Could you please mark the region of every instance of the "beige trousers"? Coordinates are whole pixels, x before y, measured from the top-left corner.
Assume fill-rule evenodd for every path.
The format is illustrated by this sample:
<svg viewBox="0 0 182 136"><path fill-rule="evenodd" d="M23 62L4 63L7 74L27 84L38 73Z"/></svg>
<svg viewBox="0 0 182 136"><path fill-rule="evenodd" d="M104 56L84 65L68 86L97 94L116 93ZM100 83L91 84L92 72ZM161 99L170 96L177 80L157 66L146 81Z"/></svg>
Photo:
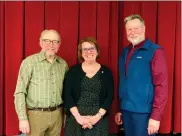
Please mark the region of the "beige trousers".
<svg viewBox="0 0 182 136"><path fill-rule="evenodd" d="M60 136L61 131L63 122L63 109L62 107L56 110L51 112L49 111L42 111L28 110L28 115L30 126L30 134L26 135L27 136Z"/></svg>

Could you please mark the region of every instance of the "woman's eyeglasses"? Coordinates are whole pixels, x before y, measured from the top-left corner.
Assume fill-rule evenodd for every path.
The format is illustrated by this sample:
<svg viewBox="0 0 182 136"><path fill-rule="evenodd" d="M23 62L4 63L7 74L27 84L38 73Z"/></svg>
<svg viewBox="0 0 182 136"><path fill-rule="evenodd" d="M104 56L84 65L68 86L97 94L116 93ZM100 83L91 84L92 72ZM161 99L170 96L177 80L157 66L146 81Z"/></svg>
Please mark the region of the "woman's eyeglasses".
<svg viewBox="0 0 182 136"><path fill-rule="evenodd" d="M82 52L86 52L91 51L89 52L94 52L96 48L95 47L91 47L89 48L82 48Z"/></svg>

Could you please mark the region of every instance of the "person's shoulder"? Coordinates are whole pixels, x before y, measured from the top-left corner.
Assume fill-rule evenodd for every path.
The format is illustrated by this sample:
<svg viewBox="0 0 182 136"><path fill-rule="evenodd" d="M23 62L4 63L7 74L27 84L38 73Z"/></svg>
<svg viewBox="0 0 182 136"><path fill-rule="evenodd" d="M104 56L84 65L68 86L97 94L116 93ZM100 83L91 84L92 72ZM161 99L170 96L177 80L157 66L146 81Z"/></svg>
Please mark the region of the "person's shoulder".
<svg viewBox="0 0 182 136"><path fill-rule="evenodd" d="M145 40L151 45L150 48L155 49L163 49L163 47L158 44L153 42L149 39Z"/></svg>
<svg viewBox="0 0 182 136"><path fill-rule="evenodd" d="M122 48L122 52L121 53L122 55L130 48L131 44L128 45Z"/></svg>
<svg viewBox="0 0 182 136"><path fill-rule="evenodd" d="M163 49L163 47L158 44L154 43L153 43L151 47L154 48L159 49Z"/></svg>
<svg viewBox="0 0 182 136"><path fill-rule="evenodd" d="M108 66L102 65L101 64L101 69L100 73L103 75L104 79L108 80L109 79L113 79L113 75L112 71Z"/></svg>
<svg viewBox="0 0 182 136"><path fill-rule="evenodd" d="M30 62L38 60L39 54L40 53L35 53L37 54L33 54L29 56L27 56L24 60L23 58L23 62Z"/></svg>
<svg viewBox="0 0 182 136"><path fill-rule="evenodd" d="M31 55L24 58L21 63L22 67L31 67L36 63L38 62L38 53Z"/></svg>
<svg viewBox="0 0 182 136"><path fill-rule="evenodd" d="M62 57L58 56L57 57L57 58L60 63L68 65L66 61L66 59L65 61Z"/></svg>
<svg viewBox="0 0 182 136"><path fill-rule="evenodd" d="M73 70L81 69L81 64L79 63L75 64L74 64L69 68Z"/></svg>
<svg viewBox="0 0 182 136"><path fill-rule="evenodd" d="M101 64L101 70L103 70L108 73L111 73L111 70L108 66Z"/></svg>
<svg viewBox="0 0 182 136"><path fill-rule="evenodd" d="M102 69L110 70L109 69L109 67L105 65L101 64L100 64Z"/></svg>
<svg viewBox="0 0 182 136"><path fill-rule="evenodd" d="M71 65L68 72L73 72L76 73L74 72L79 73L81 70L81 64L79 63L77 64L75 64Z"/></svg>
<svg viewBox="0 0 182 136"><path fill-rule="evenodd" d="M131 44L128 45L122 48L124 49L121 50L125 50L124 51L128 49L129 47L130 49Z"/></svg>

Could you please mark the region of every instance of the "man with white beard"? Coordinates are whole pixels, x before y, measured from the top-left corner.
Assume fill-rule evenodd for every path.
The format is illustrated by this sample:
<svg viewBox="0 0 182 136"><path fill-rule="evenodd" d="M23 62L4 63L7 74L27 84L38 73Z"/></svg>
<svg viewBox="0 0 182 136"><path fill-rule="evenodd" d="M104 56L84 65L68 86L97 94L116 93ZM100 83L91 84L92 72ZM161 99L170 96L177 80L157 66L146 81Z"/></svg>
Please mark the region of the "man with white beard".
<svg viewBox="0 0 182 136"><path fill-rule="evenodd" d="M158 132L160 124L161 119L167 99L168 92L167 69L166 59L163 47L153 43L149 38L145 38L145 25L144 21L140 15L135 14L127 17L124 19L125 24L127 39L131 44L123 49L122 53L119 59L119 70L120 78L119 93L120 107L121 111L118 112L115 117L115 121L118 125L123 123L124 126L125 136L143 136L154 135Z"/></svg>

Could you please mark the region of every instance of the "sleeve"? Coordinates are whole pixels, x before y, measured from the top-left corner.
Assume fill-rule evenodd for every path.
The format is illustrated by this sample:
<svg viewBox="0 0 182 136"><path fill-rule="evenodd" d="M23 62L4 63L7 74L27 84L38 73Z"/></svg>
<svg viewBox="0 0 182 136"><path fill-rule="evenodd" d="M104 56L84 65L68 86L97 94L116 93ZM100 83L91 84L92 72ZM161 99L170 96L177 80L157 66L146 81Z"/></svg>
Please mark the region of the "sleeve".
<svg viewBox="0 0 182 136"><path fill-rule="evenodd" d="M112 73L109 69L108 71L107 80L106 84L107 82L106 87L107 85L106 94L103 104L102 103L101 108L106 109L104 110L108 111L112 103L114 90L114 82Z"/></svg>
<svg viewBox="0 0 182 136"><path fill-rule="evenodd" d="M31 80L32 70L30 66L27 61L23 61L20 67L16 88L14 95L15 99L14 98L15 109L18 116L19 120L27 120L26 107L26 102L25 98L27 94L27 88L29 84L30 78Z"/></svg>
<svg viewBox="0 0 182 136"><path fill-rule="evenodd" d="M161 119L161 117L164 111L164 108L166 104L168 96L168 75L166 59L164 49L157 49L155 52L155 53L152 60L152 72L153 82L155 90L153 106L151 117L152 119L160 121Z"/></svg>
<svg viewBox="0 0 182 136"><path fill-rule="evenodd" d="M76 104L73 97L73 73L71 69L69 71L68 69L68 73L67 71L65 78L64 83L63 89L64 87L63 96L65 110L67 110L75 106L76 106Z"/></svg>
<svg viewBox="0 0 182 136"><path fill-rule="evenodd" d="M120 87L121 89L122 87L120 83L122 83L125 79L125 72L122 71L125 71L126 66L125 65L125 52L126 48L125 47L122 51L121 55L119 57L118 68L119 76L119 80L118 84L119 82L118 95L118 99L117 97L118 105L118 110L117 108L118 112L121 112L121 105L120 107L121 103L121 99L122 95L121 97Z"/></svg>
<svg viewBox="0 0 182 136"><path fill-rule="evenodd" d="M67 62L65 68L65 73L67 73L69 69Z"/></svg>

